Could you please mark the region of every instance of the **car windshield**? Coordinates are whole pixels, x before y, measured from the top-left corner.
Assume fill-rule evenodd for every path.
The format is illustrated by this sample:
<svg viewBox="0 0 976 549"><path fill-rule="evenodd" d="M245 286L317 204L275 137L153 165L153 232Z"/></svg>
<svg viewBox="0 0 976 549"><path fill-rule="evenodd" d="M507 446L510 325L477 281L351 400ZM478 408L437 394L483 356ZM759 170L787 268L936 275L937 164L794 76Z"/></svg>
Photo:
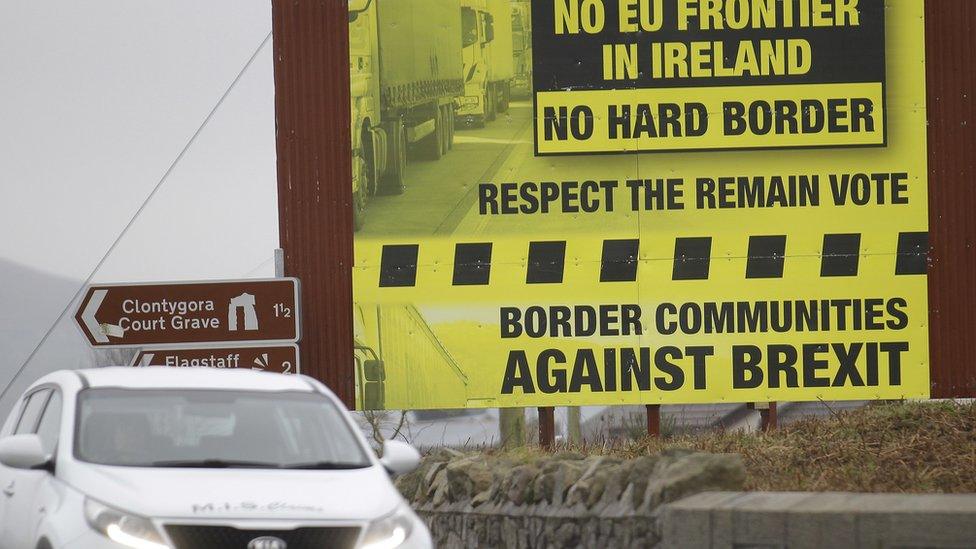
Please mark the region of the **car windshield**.
<svg viewBox="0 0 976 549"><path fill-rule="evenodd" d="M144 467L239 467L301 469L348 469L368 467L371 463L339 409L324 395L306 392L272 392L217 390L145 390L110 388L90 388L79 393L75 448L76 459L96 464Z"/></svg>
<svg viewBox="0 0 976 549"><path fill-rule="evenodd" d="M478 42L478 25L477 14L472 8L461 7L462 25L462 47L467 47Z"/></svg>

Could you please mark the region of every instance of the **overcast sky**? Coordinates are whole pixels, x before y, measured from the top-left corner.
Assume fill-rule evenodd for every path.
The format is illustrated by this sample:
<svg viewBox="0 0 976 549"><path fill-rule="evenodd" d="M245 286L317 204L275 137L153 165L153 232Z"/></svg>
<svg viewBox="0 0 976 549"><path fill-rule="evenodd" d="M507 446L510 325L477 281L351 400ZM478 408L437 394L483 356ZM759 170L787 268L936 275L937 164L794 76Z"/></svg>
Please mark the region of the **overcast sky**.
<svg viewBox="0 0 976 549"><path fill-rule="evenodd" d="M0 346L0 398L0 415L29 382L54 369L83 366L89 354L69 313L22 371L22 364L165 173L254 53L258 56L98 272L94 282L207 279L272 276L277 234L273 68L271 41L258 51L271 29L270 0L88 0L6 0L0 3ZM58 277L37 275L33 270L45 271Z"/></svg>
<svg viewBox="0 0 976 549"><path fill-rule="evenodd" d="M168 0L164 2L129 0L6 0L0 4L0 143L0 257L81 281L88 275L271 30L270 0ZM270 40L128 233L96 277L97 281L159 280L273 275L272 254L277 242L272 50Z"/></svg>

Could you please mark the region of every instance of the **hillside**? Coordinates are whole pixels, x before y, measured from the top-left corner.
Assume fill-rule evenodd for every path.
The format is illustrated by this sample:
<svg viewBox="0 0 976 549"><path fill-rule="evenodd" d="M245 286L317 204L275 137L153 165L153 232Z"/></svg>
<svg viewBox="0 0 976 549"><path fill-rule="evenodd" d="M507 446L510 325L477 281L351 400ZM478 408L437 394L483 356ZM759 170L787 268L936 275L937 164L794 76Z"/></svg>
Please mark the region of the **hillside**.
<svg viewBox="0 0 976 549"><path fill-rule="evenodd" d="M7 386L13 376L77 290L81 282L43 272L0 258L0 388ZM89 363L91 355L69 316L56 329L4 398L0 402L0 422L6 414L12 400L26 384L50 371L65 367L76 367Z"/></svg>

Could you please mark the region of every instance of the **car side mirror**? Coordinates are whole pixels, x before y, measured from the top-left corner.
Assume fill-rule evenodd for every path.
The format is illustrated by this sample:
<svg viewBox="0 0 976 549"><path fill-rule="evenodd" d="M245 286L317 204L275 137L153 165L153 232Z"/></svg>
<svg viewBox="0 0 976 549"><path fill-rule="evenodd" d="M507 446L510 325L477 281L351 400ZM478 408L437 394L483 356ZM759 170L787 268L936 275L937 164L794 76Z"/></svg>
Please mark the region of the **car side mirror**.
<svg viewBox="0 0 976 549"><path fill-rule="evenodd" d="M373 0L349 0L348 5L348 10L349 14L348 18L349 24L357 20L360 14L367 10Z"/></svg>
<svg viewBox="0 0 976 549"><path fill-rule="evenodd" d="M393 475L402 475L410 472L416 469L420 463L420 453L412 446L404 442L395 440L386 440L383 445L383 455L380 461L384 468Z"/></svg>
<svg viewBox="0 0 976 549"><path fill-rule="evenodd" d="M372 1L373 0L348 0L348 11L353 12L360 13L368 9Z"/></svg>
<svg viewBox="0 0 976 549"><path fill-rule="evenodd" d="M48 469L52 458L44 452L40 437L35 434L21 434L0 438L0 463L8 467L19 469Z"/></svg>

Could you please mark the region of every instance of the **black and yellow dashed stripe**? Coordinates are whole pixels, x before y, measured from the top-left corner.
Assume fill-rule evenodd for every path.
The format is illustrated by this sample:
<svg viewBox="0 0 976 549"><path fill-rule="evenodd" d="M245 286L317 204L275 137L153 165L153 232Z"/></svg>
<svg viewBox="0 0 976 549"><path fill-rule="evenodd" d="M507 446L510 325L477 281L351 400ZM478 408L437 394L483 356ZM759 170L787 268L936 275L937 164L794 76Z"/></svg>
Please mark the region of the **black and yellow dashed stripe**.
<svg viewBox="0 0 976 549"><path fill-rule="evenodd" d="M744 278L749 279L772 279L783 278L788 235L757 235L749 237ZM854 277L858 275L861 252L861 233L824 234L820 259L820 277ZM563 282L566 260L567 241L563 240L529 241L525 273L525 284L559 284ZM422 251L421 244L391 244L382 246L379 280L379 287L415 287ZM680 237L675 239L671 279L675 281L708 280L712 258L712 237ZM491 277L493 242L456 243L454 252L452 285L457 286L489 285ZM633 282L637 280L640 244L639 239L606 239L602 245L600 283ZM923 275L927 273L928 232L903 232L898 235L894 275Z"/></svg>

